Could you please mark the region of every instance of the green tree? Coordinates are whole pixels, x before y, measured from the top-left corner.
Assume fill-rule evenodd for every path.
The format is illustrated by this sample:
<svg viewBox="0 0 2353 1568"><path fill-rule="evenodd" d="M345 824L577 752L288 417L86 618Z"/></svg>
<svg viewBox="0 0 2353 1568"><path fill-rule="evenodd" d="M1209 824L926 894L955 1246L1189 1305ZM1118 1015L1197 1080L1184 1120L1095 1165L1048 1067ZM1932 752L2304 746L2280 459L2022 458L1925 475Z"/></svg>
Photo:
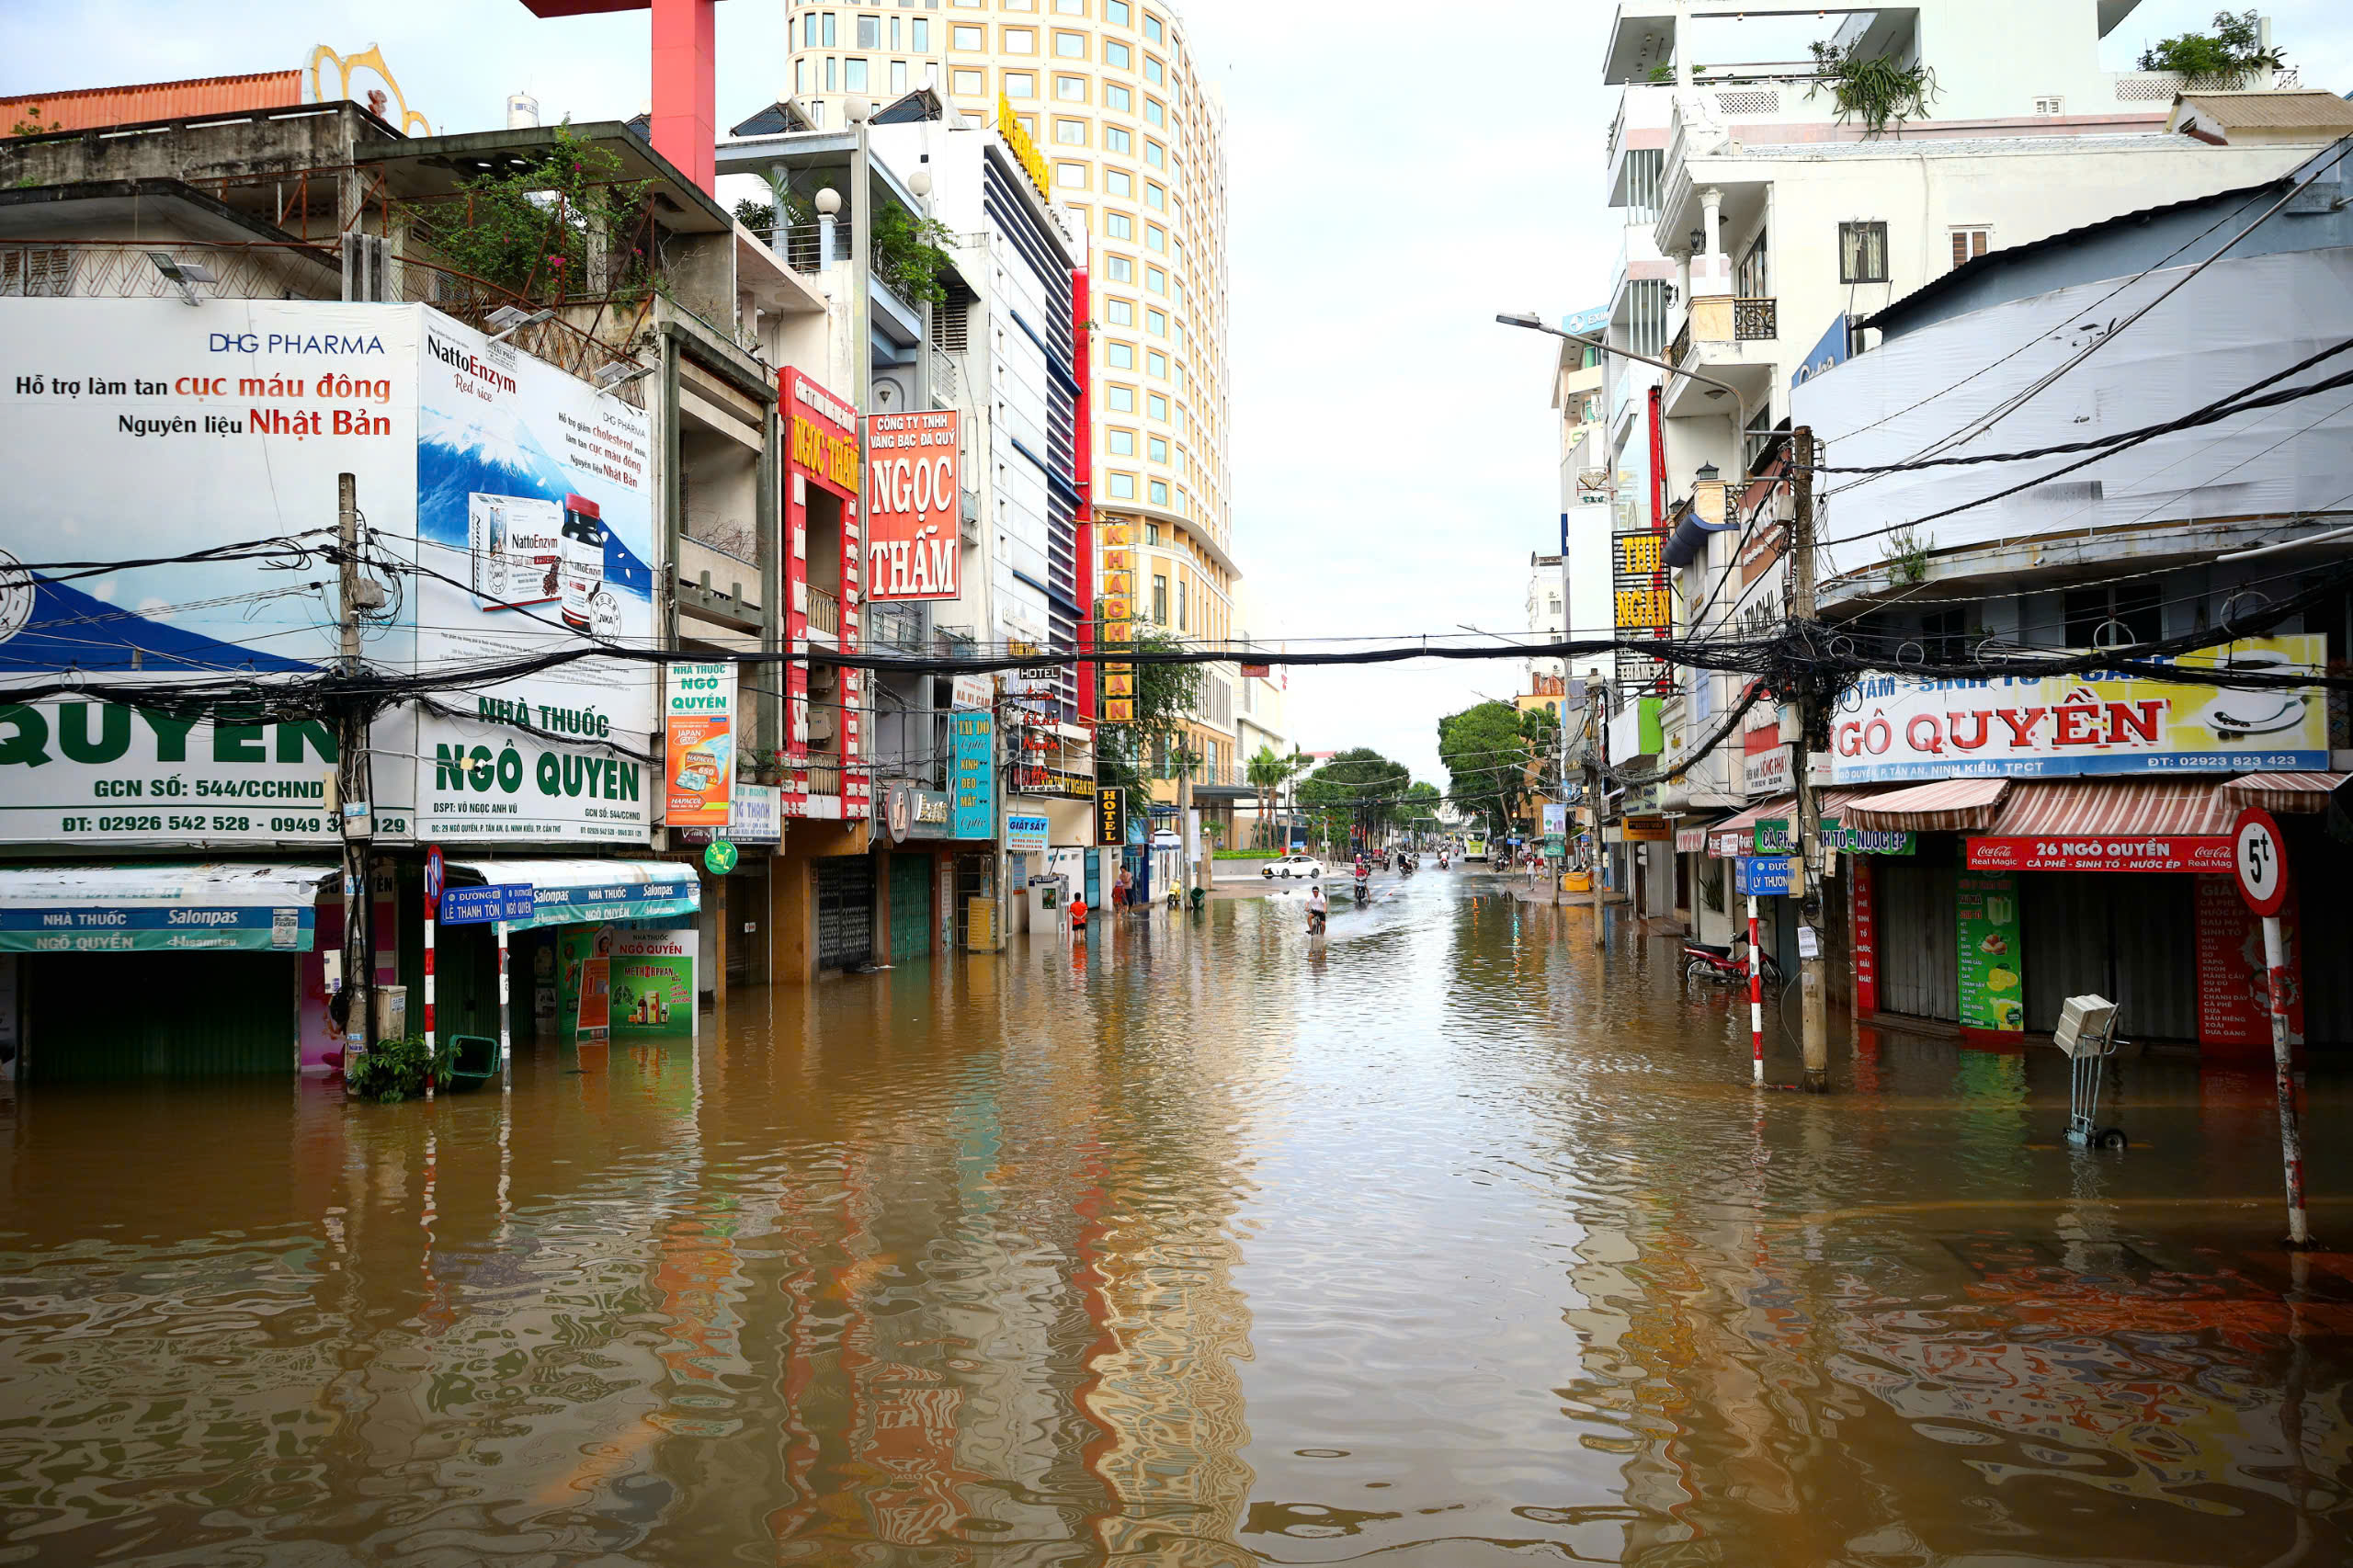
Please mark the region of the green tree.
<svg viewBox="0 0 2353 1568"><path fill-rule="evenodd" d="M1279 790L1290 776L1289 761L1263 744L1246 763L1246 779L1258 792L1260 800L1259 825L1262 846L1273 847L1275 843L1274 802Z"/></svg>
<svg viewBox="0 0 2353 1568"><path fill-rule="evenodd" d="M1438 721L1438 754L1449 775L1449 794L1465 810L1486 819L1491 835L1507 834L1518 803L1527 792L1527 766L1534 755L1521 727L1519 711L1511 704L1489 699Z"/></svg>
<svg viewBox="0 0 2353 1568"><path fill-rule="evenodd" d="M1432 835L1438 831L1438 808L1444 798L1435 785L1423 781L1416 781L1408 788L1400 807L1400 816L1406 831L1420 835Z"/></svg>
<svg viewBox="0 0 2353 1568"><path fill-rule="evenodd" d="M460 178L455 195L402 206L414 232L454 269L539 303L606 294L641 297L654 280L654 247L650 221L653 181L621 181L620 155L558 125L554 147L538 159L518 166Z"/></svg>
<svg viewBox="0 0 2353 1568"><path fill-rule="evenodd" d="M1329 844L1347 843L1351 828L1360 826L1376 838L1403 817L1402 804L1412 782L1410 769L1372 749L1360 747L1341 752L1300 781L1295 793L1300 805L1312 818L1317 836Z"/></svg>
<svg viewBox="0 0 2353 1568"><path fill-rule="evenodd" d="M2220 10L2214 15L2212 33L2190 32L2165 39L2143 51L2137 65L2141 71L2176 73L2194 82L2231 78L2256 69L2276 69L2284 62L2284 51L2263 46L2259 15L2252 9L2237 15Z"/></svg>
<svg viewBox="0 0 2353 1568"><path fill-rule="evenodd" d="M870 221L870 238L872 271L908 304L945 304L949 296L943 276L950 270L953 262L944 246L954 239L954 232L936 219L915 216L894 205L883 202L876 205Z"/></svg>
<svg viewBox="0 0 2353 1568"><path fill-rule="evenodd" d="M1151 802L1151 761L1156 750L1166 748L1177 767L1189 767L1191 755L1185 744L1186 720L1198 709L1201 678L1198 665L1139 662L1134 667L1134 716L1131 723L1100 726L1097 733L1097 778L1101 785L1123 790L1131 816L1148 817ZM1172 636L1148 630L1129 642L1105 642L1104 653L1182 653L1186 644ZM1100 600L1096 608L1098 623L1104 615Z"/></svg>

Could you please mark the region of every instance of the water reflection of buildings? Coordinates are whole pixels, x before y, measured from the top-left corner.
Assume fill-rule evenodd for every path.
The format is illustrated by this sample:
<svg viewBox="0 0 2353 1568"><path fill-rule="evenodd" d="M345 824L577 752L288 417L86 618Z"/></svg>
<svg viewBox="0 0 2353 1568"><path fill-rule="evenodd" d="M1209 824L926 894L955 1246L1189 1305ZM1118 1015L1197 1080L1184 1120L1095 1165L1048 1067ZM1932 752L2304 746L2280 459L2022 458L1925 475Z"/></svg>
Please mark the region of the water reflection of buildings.
<svg viewBox="0 0 2353 1568"><path fill-rule="evenodd" d="M1101 935L1077 985L1063 953L1042 951L985 990L938 994L935 1028L975 1044L950 1065L932 1060L920 1100L846 1088L833 1062L824 1143L840 1151L839 1169L788 1190L779 1207L776 1249L791 1261L779 1286L788 1303L779 1380L788 1500L767 1517L779 1562L847 1562L872 1544L963 1562L1075 1540L1161 1562L1226 1561L1249 1484L1234 1358L1247 1353L1245 1315L1226 1273L1228 1207L1196 1201L1223 1180L1224 1154L1200 1145L1236 1125L1240 1108L1132 1098L1126 1053L1170 1046L1136 1027L1121 994L1146 971L1165 1006L1169 985L1208 984L1176 949L1116 927ZM1198 1534L1222 1555L1193 1557L1165 1538Z"/></svg>
<svg viewBox="0 0 2353 1568"><path fill-rule="evenodd" d="M2353 1301L2289 1303L2277 1285L2208 1256L2168 1267L2115 1239L2097 1213L2065 1212L2047 1240L2008 1227L1949 1235L1777 1220L1761 1182L1744 1194L1736 1178L1700 1197L1646 1183L1620 1205L1591 1207L1573 1279L1583 1300L1568 1315L1584 1342L1584 1374L1563 1392L1572 1413L1592 1426L1586 1446L1623 1454L1624 1562L1917 1560L2013 1552L2035 1540L2136 1561L2175 1560L2183 1519L2245 1519L2245 1562L2268 1558L2268 1529L2301 1530L2298 1510L2339 1506L2353 1439L2340 1405L2341 1365L2320 1388L2303 1387L2306 1352L2353 1331Z"/></svg>

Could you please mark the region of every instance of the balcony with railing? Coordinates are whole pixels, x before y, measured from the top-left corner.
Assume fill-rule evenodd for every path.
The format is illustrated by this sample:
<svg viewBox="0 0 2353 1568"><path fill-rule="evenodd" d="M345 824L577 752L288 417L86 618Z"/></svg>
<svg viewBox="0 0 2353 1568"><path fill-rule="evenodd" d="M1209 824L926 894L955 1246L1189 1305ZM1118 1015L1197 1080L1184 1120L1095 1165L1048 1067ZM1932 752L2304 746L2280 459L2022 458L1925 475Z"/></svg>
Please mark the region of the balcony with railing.
<svg viewBox="0 0 2353 1568"><path fill-rule="evenodd" d="M492 312L509 308L526 313L539 307L526 296L412 253L402 254L374 236L354 233L335 242L210 242L171 238L144 240L0 240L0 297L219 300L301 299L426 304L481 330L493 331ZM574 300L547 317L507 329L503 342L514 349L593 382L608 366L636 363L624 348L631 332L608 312L609 301ZM642 387L632 381L614 389L617 396L642 407Z"/></svg>
<svg viewBox="0 0 2353 1568"><path fill-rule="evenodd" d="M921 601L870 601L865 613L865 643L870 649L920 655L929 649L928 605Z"/></svg>
<svg viewBox="0 0 2353 1568"><path fill-rule="evenodd" d="M807 626L812 634L823 635L832 640L838 640L841 628L840 602L835 594L813 585L804 585Z"/></svg>

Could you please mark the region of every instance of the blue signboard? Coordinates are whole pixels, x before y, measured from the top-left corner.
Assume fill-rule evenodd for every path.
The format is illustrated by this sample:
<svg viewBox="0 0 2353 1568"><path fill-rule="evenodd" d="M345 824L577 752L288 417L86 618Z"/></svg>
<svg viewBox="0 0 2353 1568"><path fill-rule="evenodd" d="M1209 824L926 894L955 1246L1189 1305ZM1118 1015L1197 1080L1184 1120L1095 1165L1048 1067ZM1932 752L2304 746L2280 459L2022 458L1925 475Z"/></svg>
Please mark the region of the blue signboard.
<svg viewBox="0 0 2353 1568"><path fill-rule="evenodd" d="M532 920L535 913L535 891L529 884L497 884L486 886L450 887L441 894L438 917L441 923L451 926Z"/></svg>
<svg viewBox="0 0 2353 1568"><path fill-rule="evenodd" d="M990 713L958 710L951 715L953 777L951 780L952 808L951 836L960 839L992 839L995 835L994 767L994 717Z"/></svg>
<svg viewBox="0 0 2353 1568"><path fill-rule="evenodd" d="M0 952L85 952L229 949L291 952L313 950L316 917L312 906L196 906L175 904L149 906L113 904L84 906L19 907L0 910Z"/></svg>
<svg viewBox="0 0 2353 1568"><path fill-rule="evenodd" d="M1736 893L1743 896L1794 896L1798 888L1797 860L1787 858L1743 857L1734 860Z"/></svg>
<svg viewBox="0 0 2353 1568"><path fill-rule="evenodd" d="M1839 314L1791 376L1791 387L1796 387L1847 360L1851 354L1853 334L1848 316Z"/></svg>

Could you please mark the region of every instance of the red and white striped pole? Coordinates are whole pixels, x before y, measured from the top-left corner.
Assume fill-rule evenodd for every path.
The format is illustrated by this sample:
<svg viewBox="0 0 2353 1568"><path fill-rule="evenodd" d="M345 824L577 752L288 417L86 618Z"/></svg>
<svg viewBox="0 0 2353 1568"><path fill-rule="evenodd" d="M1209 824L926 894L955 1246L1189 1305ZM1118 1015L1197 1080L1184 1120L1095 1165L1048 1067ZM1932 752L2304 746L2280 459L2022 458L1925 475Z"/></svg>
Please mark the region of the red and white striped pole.
<svg viewBox="0 0 2353 1568"><path fill-rule="evenodd" d="M1746 900L1748 929L1747 968L1749 983L1753 1058L1753 1082L1760 1085L1765 1082L1764 1052L1762 1025L1761 966L1758 946L1758 915L1756 898L1753 893Z"/></svg>
<svg viewBox="0 0 2353 1568"><path fill-rule="evenodd" d="M2301 1250L2313 1244L2305 1203L2303 1169L2293 1074L2288 994L2291 979L2287 962L2281 917L2277 914L2261 916L2268 975L2269 1018L2275 1055L2275 1088L2281 1141L2284 1183L2290 1226L2289 1247Z"/></svg>
<svg viewBox="0 0 2353 1568"><path fill-rule="evenodd" d="M433 1060L437 1044L436 1025L436 983L435 963L438 915L435 900L428 898L423 924L422 960L423 999L423 1025L428 1062ZM431 1076L427 1075L427 1098L432 1096Z"/></svg>

